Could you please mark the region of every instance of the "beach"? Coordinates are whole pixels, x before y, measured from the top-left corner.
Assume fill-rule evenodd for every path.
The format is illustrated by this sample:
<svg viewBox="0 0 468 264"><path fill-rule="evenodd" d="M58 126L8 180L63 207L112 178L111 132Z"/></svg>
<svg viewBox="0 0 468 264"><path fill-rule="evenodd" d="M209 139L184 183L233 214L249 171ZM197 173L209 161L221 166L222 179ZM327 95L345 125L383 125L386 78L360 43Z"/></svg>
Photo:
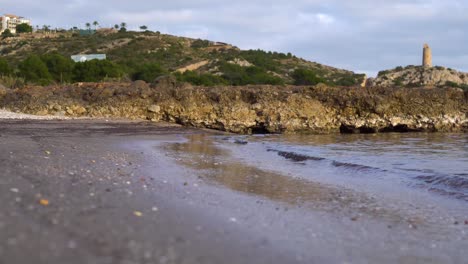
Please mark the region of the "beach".
<svg viewBox="0 0 468 264"><path fill-rule="evenodd" d="M458 195L443 194L425 187L417 180L414 187L390 173L394 169L345 159L346 146L371 142L406 142L413 137L396 135L375 139L358 136L345 138L341 135L302 137L260 136L241 136L220 132L187 128L171 124L128 121L84 120L5 120L0 120L0 186L3 209L0 213L0 261L6 263L323 263L462 263L467 259L468 235L468 218L463 186ZM311 146L306 153L287 146ZM466 138L455 135L456 146ZM432 143L447 142L444 135Z"/></svg>

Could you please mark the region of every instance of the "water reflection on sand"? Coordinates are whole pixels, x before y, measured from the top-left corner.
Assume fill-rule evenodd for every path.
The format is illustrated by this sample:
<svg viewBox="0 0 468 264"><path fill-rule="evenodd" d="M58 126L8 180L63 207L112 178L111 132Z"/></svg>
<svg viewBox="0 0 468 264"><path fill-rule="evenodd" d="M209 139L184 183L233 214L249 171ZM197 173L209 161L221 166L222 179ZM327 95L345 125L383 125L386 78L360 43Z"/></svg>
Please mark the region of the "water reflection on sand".
<svg viewBox="0 0 468 264"><path fill-rule="evenodd" d="M397 211L383 208L377 204L373 198L361 193L351 190L332 186L270 171L263 170L240 162L230 158L229 151L216 146L213 137L202 135L190 135L187 142L170 144L167 147L179 161L183 165L196 170L200 176L215 184L221 185L236 191L265 197L275 201L284 202L294 206L305 207L327 211L339 212L353 218L359 215L367 215L373 217L384 217L388 220L400 222L404 220L410 222L422 222L417 217L411 216L404 217Z"/></svg>

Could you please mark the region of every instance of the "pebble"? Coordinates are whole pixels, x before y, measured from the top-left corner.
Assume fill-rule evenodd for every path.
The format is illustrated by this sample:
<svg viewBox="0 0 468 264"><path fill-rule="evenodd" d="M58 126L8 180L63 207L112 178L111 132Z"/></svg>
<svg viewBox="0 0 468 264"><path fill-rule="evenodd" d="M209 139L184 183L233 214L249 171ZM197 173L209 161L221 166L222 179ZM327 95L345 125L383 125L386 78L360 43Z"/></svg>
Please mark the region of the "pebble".
<svg viewBox="0 0 468 264"><path fill-rule="evenodd" d="M138 217L139 217L143 216L142 212L138 211L134 211L134 215Z"/></svg>
<svg viewBox="0 0 468 264"><path fill-rule="evenodd" d="M15 188L11 188L10 191L16 193L20 192L19 191L19 189Z"/></svg>
<svg viewBox="0 0 468 264"><path fill-rule="evenodd" d="M39 203L44 206L48 206L49 205L49 201L46 199L40 199Z"/></svg>

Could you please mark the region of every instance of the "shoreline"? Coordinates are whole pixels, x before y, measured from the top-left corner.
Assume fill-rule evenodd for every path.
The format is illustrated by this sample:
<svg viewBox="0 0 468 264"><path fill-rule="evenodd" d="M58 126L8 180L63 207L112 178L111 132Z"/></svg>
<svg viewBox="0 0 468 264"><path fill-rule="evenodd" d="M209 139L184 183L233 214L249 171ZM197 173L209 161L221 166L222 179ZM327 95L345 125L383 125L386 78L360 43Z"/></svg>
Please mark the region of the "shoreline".
<svg viewBox="0 0 468 264"><path fill-rule="evenodd" d="M386 199L372 196L364 191L309 179L299 179L294 170L288 170L291 174L253 165L257 152L239 149L251 162L246 162L228 150L250 146L226 142L223 138L230 137L233 141L240 136L170 125L166 126L143 123L108 123L101 121L52 121L10 122L3 121L0 139L0 164L3 169L0 187L5 205L0 222L9 227L7 232L1 226L0 259L28 263L33 259L42 263L74 263L159 262L163 259L177 263L264 263L359 262L392 263L398 262L425 263L430 259L446 263L459 263L465 256L461 250L467 242L459 232L467 232L465 225L448 225L450 219L440 220L437 214L425 214L426 206L415 200L416 205L403 208L386 204ZM39 199L46 199L51 203L46 206L38 204ZM275 163L289 162L272 153L268 153L276 156ZM30 254L23 254L25 247Z"/></svg>

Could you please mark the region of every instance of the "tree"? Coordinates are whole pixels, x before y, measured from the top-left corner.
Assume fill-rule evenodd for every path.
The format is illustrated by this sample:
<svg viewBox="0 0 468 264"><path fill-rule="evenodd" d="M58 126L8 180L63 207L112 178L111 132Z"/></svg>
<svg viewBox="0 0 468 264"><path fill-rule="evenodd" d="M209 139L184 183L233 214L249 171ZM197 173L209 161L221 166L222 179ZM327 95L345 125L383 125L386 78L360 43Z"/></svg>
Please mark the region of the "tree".
<svg viewBox="0 0 468 264"><path fill-rule="evenodd" d="M140 29L143 31L145 31L149 28L145 25L141 26L140 25Z"/></svg>
<svg viewBox="0 0 468 264"><path fill-rule="evenodd" d="M13 70L6 59L2 58L0 58L0 76L11 76L13 74Z"/></svg>
<svg viewBox="0 0 468 264"><path fill-rule="evenodd" d="M23 23L16 26L16 31L18 34L23 33L29 33L33 31L32 25L31 27L30 25L26 23Z"/></svg>
<svg viewBox="0 0 468 264"><path fill-rule="evenodd" d="M93 24L96 30L97 30L98 25L99 27L99 22L98 21L94 21Z"/></svg>
<svg viewBox="0 0 468 264"><path fill-rule="evenodd" d="M327 81L322 78L318 76L317 75L314 71L305 69L297 69L293 72L292 76L295 85L314 85L320 83L324 83Z"/></svg>
<svg viewBox="0 0 468 264"><path fill-rule="evenodd" d="M85 25L89 32L91 29L91 25L88 21Z"/></svg>
<svg viewBox="0 0 468 264"><path fill-rule="evenodd" d="M106 78L119 78L123 76L123 71L120 66L110 61L106 60L91 60L89 61L76 63L73 72L73 77L74 81L81 82L96 82L104 80Z"/></svg>
<svg viewBox="0 0 468 264"><path fill-rule="evenodd" d="M2 39L6 39L7 38L12 37L15 35L11 33L10 29L7 29L3 31L1 35L2 37Z"/></svg>
<svg viewBox="0 0 468 264"><path fill-rule="evenodd" d="M119 29L119 25L117 24L115 24L114 27L117 31Z"/></svg>
<svg viewBox="0 0 468 264"><path fill-rule="evenodd" d="M126 32L127 30L127 24L124 22L123 21L120 25L120 29L119 32Z"/></svg>
<svg viewBox="0 0 468 264"><path fill-rule="evenodd" d="M47 85L51 83L52 78L45 63L36 55L31 55L22 62L18 66L20 76L25 78L26 81L36 83L42 85Z"/></svg>
<svg viewBox="0 0 468 264"><path fill-rule="evenodd" d="M166 74L169 72L160 65L161 64L155 63L151 63L149 64L144 64L138 68L136 72L133 74L132 79L135 80L143 80L147 82L153 82L156 78Z"/></svg>
<svg viewBox="0 0 468 264"><path fill-rule="evenodd" d="M47 67L49 72L54 80L54 81L62 83L67 82L72 82L74 63L75 62L68 57L65 57L57 53L52 53L41 56L41 60L45 63Z"/></svg>

